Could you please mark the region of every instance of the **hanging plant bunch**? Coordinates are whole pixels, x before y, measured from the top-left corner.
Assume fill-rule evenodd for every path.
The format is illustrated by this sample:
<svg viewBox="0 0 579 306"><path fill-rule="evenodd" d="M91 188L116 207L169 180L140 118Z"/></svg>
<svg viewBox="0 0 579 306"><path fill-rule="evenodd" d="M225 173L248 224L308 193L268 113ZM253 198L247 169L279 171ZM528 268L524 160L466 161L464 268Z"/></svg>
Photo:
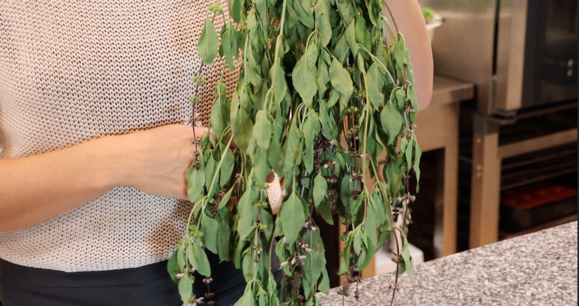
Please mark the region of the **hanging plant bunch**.
<svg viewBox="0 0 579 306"><path fill-rule="evenodd" d="M406 272L412 278L412 263L406 238L406 227L410 219L406 207L415 198L409 187L412 176L418 184L421 151L416 141L414 121L418 106L414 90L412 68L403 37L382 14L387 4L382 0L230 0L226 7L232 20L226 20L223 7L218 3L212 5L198 44L199 55L208 66L219 56L224 58L224 67L233 70L240 64L241 73L231 101L227 99L225 84L218 81L209 124L215 137L206 135L194 141L198 147L196 159L187 174L189 186L188 193L193 206L184 238L170 260L168 269L178 286L185 306L201 301L212 303L212 292L198 298L192 294L192 281L201 281L210 287L211 273L205 249L219 255L221 260L232 260L243 272L247 285L244 295L236 305L279 305L282 301L292 305L320 305L315 296L316 291L329 292L329 283L323 241L313 215L318 214L331 225L336 213L346 228L339 272L350 282L359 282L361 270L368 265L374 253L382 247L386 238L399 233L402 242L396 246L394 259L398 265L396 275ZM267 196L266 178L273 171L281 177L285 191L284 200L275 222ZM285 277L279 294L271 260L274 254L279 257ZM197 88L191 103L198 103L197 90L204 83L203 66L194 79ZM224 25L219 34L213 24L215 18L224 18ZM386 159L382 168L378 168L378 157L386 149ZM194 271L203 276L202 280L194 280ZM402 228L396 225L397 218L403 218ZM195 126L198 117L192 116L191 123Z"/></svg>

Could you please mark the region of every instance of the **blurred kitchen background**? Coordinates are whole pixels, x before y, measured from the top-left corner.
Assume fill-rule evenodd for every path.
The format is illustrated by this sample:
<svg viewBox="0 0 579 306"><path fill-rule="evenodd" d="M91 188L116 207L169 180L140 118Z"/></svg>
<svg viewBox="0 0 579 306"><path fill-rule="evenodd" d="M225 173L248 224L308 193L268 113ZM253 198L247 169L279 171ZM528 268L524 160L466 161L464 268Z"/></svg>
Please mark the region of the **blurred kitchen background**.
<svg viewBox="0 0 579 306"><path fill-rule="evenodd" d="M577 47L578 9L576 0L419 0L424 12L432 42L435 72L433 103L417 117L417 136L423 151L421 186L416 202L411 204L413 224L409 226L409 239L414 248L415 263L429 260L572 221L577 219ZM385 249L376 256L374 275L394 270Z"/></svg>
<svg viewBox="0 0 579 306"><path fill-rule="evenodd" d="M415 264L517 236L577 220L577 47L578 9L576 0L420 0L433 48L435 80L433 98L429 107L418 114L416 135L423 151L420 187L416 202L411 204L413 222L409 227L408 235ZM364 278L396 270L387 245L375 257L373 264L362 272ZM336 275L339 257L339 246L326 241L329 275ZM341 280L336 276L331 281L333 287L339 285ZM329 228L321 231L328 234Z"/></svg>

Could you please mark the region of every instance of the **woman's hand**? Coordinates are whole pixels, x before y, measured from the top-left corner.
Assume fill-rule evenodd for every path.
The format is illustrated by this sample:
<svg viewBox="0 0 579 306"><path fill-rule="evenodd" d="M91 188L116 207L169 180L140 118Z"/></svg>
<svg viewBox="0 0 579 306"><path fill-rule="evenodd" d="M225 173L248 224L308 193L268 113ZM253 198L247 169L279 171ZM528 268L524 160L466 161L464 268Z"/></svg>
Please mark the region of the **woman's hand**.
<svg viewBox="0 0 579 306"><path fill-rule="evenodd" d="M183 199L188 199L186 173L195 157L196 147L192 142L193 138L192 128L185 125L169 125L150 130L135 132L130 134L112 137L111 141L115 143L114 147L119 157L113 159L120 172L117 185L129 186L153 195ZM195 136L200 139L207 133L208 129L203 127L195 127Z"/></svg>

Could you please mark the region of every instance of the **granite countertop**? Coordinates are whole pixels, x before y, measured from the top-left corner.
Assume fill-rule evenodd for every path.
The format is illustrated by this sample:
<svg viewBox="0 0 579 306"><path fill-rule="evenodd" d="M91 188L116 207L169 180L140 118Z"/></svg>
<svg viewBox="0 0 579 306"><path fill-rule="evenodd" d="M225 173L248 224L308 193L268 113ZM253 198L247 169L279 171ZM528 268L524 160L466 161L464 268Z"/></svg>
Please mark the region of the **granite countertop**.
<svg viewBox="0 0 579 306"><path fill-rule="evenodd" d="M577 252L577 221L567 224L488 245L421 264L414 268L415 285L411 284L406 273L399 278L400 290L396 295L394 305L402 306L409 305L441 305L445 306L464 305L555 305L559 306L576 305L578 301ZM360 298L357 302L353 296L346 297L344 305L390 305L391 292L384 287L394 282L394 275L385 274L362 281L359 286ZM342 296L337 293L337 288L333 288L328 296L319 293L320 302L324 305L342 305Z"/></svg>

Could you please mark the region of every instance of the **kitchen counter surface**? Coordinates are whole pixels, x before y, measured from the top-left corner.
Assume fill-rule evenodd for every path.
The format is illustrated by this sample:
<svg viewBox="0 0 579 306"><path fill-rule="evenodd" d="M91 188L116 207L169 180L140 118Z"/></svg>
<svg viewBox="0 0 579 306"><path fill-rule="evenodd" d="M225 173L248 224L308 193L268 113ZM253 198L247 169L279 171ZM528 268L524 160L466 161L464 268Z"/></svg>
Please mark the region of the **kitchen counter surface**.
<svg viewBox="0 0 579 306"><path fill-rule="evenodd" d="M411 305L440 305L444 306L483 305L577 305L578 298L577 283L577 221L567 224L499 242L420 264L414 268L415 285L411 284L406 273L399 278L400 292L396 293L394 305L402 306ZM385 288L394 282L394 275L386 274L365 280L359 286L360 298L357 302L352 294L345 298L345 305L390 305L391 291ZM320 302L324 305L342 305L342 296L337 293L338 288L333 288L328 296L319 293ZM355 289L355 283L350 288Z"/></svg>
<svg viewBox="0 0 579 306"><path fill-rule="evenodd" d="M459 102L472 99L474 96L474 85L471 83L455 80L440 76L434 74L433 85L433 89L431 101L431 105L441 105L453 103L459 103Z"/></svg>

